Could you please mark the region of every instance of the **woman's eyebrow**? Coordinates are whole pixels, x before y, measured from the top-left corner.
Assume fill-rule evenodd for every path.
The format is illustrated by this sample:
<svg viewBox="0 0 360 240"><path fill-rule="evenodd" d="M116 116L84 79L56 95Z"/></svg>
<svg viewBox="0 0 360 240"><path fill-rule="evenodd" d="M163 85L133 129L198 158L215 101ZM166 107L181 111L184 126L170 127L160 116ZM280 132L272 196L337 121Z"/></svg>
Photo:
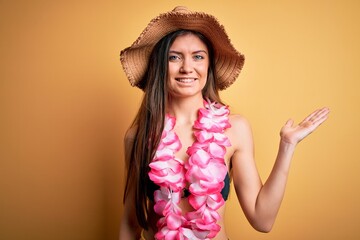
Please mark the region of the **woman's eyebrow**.
<svg viewBox="0 0 360 240"><path fill-rule="evenodd" d="M196 53L203 53L208 54L206 50L196 50L198 51L194 51L193 54Z"/></svg>
<svg viewBox="0 0 360 240"><path fill-rule="evenodd" d="M180 54L178 55L182 54L182 52L173 50L169 50L169 53Z"/></svg>
<svg viewBox="0 0 360 240"><path fill-rule="evenodd" d="M193 52L192 53L192 54L203 53L208 54L206 50L197 50ZM183 54L181 51L171 50L170 49L169 53L180 54L178 55Z"/></svg>

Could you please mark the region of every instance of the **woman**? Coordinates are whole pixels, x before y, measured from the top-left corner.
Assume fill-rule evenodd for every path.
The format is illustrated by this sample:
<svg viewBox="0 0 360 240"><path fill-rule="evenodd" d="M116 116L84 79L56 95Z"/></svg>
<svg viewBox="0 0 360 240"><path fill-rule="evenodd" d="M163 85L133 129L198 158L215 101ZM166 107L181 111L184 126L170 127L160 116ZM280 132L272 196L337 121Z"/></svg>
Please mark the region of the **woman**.
<svg viewBox="0 0 360 240"><path fill-rule="evenodd" d="M253 153L253 141L250 126L244 117L237 115L230 115L227 107L221 103L218 92L230 86L239 74L244 62L244 57L232 45L224 29L213 16L204 13L192 12L183 7L177 7L172 11L154 18L133 45L121 52L121 62L131 84L140 88L144 91L143 101L135 120L125 136L125 156L127 168L127 179L124 197L124 213L121 224L120 239L227 239L224 223L224 210L229 191L230 173L239 202L250 224L258 231L267 232L271 230L283 197L292 155L297 144L327 119L329 110L325 108L313 112L298 125L294 125L291 119L281 129L279 151L272 172L264 185L261 181L255 163Z"/></svg>

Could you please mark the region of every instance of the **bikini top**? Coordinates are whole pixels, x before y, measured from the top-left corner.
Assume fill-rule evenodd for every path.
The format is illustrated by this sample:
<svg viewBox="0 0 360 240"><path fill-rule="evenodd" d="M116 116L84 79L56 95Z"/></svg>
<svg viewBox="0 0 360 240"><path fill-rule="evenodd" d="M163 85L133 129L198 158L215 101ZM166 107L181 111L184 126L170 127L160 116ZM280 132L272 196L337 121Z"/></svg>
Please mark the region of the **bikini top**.
<svg viewBox="0 0 360 240"><path fill-rule="evenodd" d="M230 190L230 176L228 172L224 180L224 186L221 192L221 194L224 200L226 201L228 198ZM152 201L154 201L154 192L160 188L160 187L150 180L148 180L147 189L147 197ZM182 198L187 198L190 194L189 190L186 187L183 191Z"/></svg>

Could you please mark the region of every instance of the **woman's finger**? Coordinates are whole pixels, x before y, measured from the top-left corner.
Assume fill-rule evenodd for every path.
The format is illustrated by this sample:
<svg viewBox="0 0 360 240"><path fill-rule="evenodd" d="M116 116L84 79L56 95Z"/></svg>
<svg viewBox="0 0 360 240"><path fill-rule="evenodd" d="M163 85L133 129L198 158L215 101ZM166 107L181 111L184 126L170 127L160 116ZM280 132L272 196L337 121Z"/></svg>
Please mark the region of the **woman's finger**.
<svg viewBox="0 0 360 240"><path fill-rule="evenodd" d="M303 125L304 124L308 125L309 123L314 124L318 123L320 121L321 124L325 119L326 121L327 116L329 112L329 109L326 107L323 108L319 109L315 111L312 113L302 121L299 125Z"/></svg>
<svg viewBox="0 0 360 240"><path fill-rule="evenodd" d="M329 110L328 108L324 108L322 109L313 117L312 122L315 125L319 125L323 122L328 118Z"/></svg>

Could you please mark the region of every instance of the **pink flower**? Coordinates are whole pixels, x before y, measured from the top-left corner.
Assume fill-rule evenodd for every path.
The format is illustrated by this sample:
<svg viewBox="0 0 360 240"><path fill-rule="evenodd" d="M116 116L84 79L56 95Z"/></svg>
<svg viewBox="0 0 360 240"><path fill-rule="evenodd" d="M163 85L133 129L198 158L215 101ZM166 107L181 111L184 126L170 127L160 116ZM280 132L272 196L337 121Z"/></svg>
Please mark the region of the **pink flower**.
<svg viewBox="0 0 360 240"><path fill-rule="evenodd" d="M177 214L181 214L181 210L179 206L176 205L180 202L181 197L180 192L171 192L168 188L164 187L159 188L161 189L155 191L154 194L154 198L155 202L154 209L156 213L160 215L165 216L167 212L171 211L176 213Z"/></svg>
<svg viewBox="0 0 360 240"><path fill-rule="evenodd" d="M194 229L195 228L201 230L216 231L217 233L220 229L220 226L216 223L219 218L220 218L219 214L215 211L208 208L205 205L196 211L192 212L186 214L186 217L191 224L192 224Z"/></svg>
<svg viewBox="0 0 360 240"><path fill-rule="evenodd" d="M175 125L176 121L176 119L168 114L166 114L165 119L164 130L162 131L167 132L172 131Z"/></svg>
<svg viewBox="0 0 360 240"><path fill-rule="evenodd" d="M205 131L197 131L193 133L196 137L197 141L201 143L210 142L215 142L220 145L223 146L231 146L230 142L226 136L224 134L220 133L216 133Z"/></svg>
<svg viewBox="0 0 360 240"><path fill-rule="evenodd" d="M224 188L224 183L219 183L215 181L206 181L200 180L200 181L193 183L190 185L189 190L192 194L198 195L207 194L212 194L222 190L223 186Z"/></svg>
<svg viewBox="0 0 360 240"><path fill-rule="evenodd" d="M211 159L211 155L207 152L202 149L197 149L197 151L194 151L194 152L190 157L188 161L189 161L189 164L194 165L192 164L199 165L199 167L206 167L209 162Z"/></svg>
<svg viewBox="0 0 360 240"><path fill-rule="evenodd" d="M163 161L159 160L151 163L149 165L151 169L149 173L148 172L149 177L152 181L160 186L167 187L175 191L179 191L181 189L185 187L184 169L183 165L178 162L177 160L173 159L168 159L170 160Z"/></svg>
<svg viewBox="0 0 360 240"><path fill-rule="evenodd" d="M191 182L199 180L210 181L214 180L215 181L219 182L223 182L227 173L227 168L225 164L221 162L219 162L219 159L211 159L212 161L207 165L202 167L195 163L196 164L189 163L188 170L185 176L187 181Z"/></svg>
<svg viewBox="0 0 360 240"><path fill-rule="evenodd" d="M212 132L223 132L225 128L227 128L231 126L228 120L228 117L229 111L227 106L223 106L219 104L206 102L204 104L207 109L200 109L199 112L199 117L196 121L193 128L205 130Z"/></svg>
<svg viewBox="0 0 360 240"><path fill-rule="evenodd" d="M181 144L179 140L177 135L173 132L167 132L164 137L160 143L158 149L162 149L166 147L167 148L175 152L176 152L181 149Z"/></svg>
<svg viewBox="0 0 360 240"><path fill-rule="evenodd" d="M202 206L206 204L210 209L215 210L219 209L224 203L224 200L221 194L222 193L214 193L216 194L211 194L199 196L191 195L189 197L189 202L194 209L198 209L202 207Z"/></svg>
<svg viewBox="0 0 360 240"><path fill-rule="evenodd" d="M206 239L206 238L209 233L209 231L201 231L194 229L186 228L182 228L182 232L185 237L186 237L185 239L195 240L199 240Z"/></svg>
<svg viewBox="0 0 360 240"><path fill-rule="evenodd" d="M191 156L199 150L201 149L206 152L210 154L213 158L223 158L226 152L226 148L222 145L217 143L216 141L211 141L213 142L195 143L190 147L188 148L187 153Z"/></svg>

